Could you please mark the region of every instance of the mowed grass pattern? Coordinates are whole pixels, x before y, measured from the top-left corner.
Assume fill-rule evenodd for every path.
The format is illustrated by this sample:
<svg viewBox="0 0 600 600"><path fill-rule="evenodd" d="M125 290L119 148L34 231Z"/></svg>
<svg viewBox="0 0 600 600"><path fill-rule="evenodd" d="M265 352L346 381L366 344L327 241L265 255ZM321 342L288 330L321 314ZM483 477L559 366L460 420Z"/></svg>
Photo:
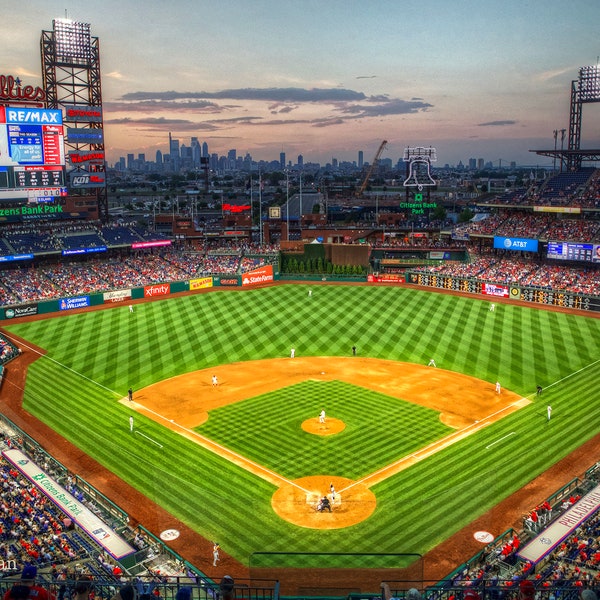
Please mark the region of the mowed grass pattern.
<svg viewBox="0 0 600 600"><path fill-rule="evenodd" d="M10 326L6 328L48 350L48 355L33 365L26 381L25 408L209 539L218 539L225 551L246 562L253 551L340 552L425 552L591 438L599 430L600 320L502 304L492 313L486 301L398 288L312 286L312 299L307 296L307 285L283 285L257 290L207 293L138 305L132 315L123 307ZM373 487L379 505L372 518L345 530L314 531L295 527L275 516L269 504L275 487L140 415L135 417L138 430L165 446L161 448L128 431L128 407L117 402L131 384L135 390L165 378L223 363L287 356L294 346L298 356L349 356L352 344L357 346L359 355L425 364L433 356L439 367L465 373L502 386L535 400L533 404ZM275 392L270 399L273 406L264 407L265 398L248 401L249 432L220 430L219 420L239 419L247 403L215 411L205 429L226 444L228 436L239 452L270 464L274 470L290 477L313 474L363 473L378 461L395 454L396 435L409 419L419 422L419 412L389 414L386 419L371 418L371 403L384 402L378 395L358 393L356 398L347 398L333 387L326 407L329 415L340 409L353 426L330 445L339 447L320 462L319 473L311 472L314 462L302 465L305 433L289 423L295 407ZM429 421L424 431L409 432L424 441L441 433ZM308 417L317 415L321 407L310 402ZM533 396L537 383L545 388L540 400ZM546 422L546 404L554 408L552 422ZM351 435L362 423L365 435ZM279 455L297 456L278 464ZM408 453L413 440L406 440Z"/></svg>
<svg viewBox="0 0 600 600"><path fill-rule="evenodd" d="M454 431L440 423L438 412L343 382L306 381L286 388L212 411L210 419L196 431L206 436L291 480L316 474L335 475L357 480ZM341 433L331 436L323 436L301 431L302 422L319 414L321 407L326 407L328 417L342 420L347 426ZM387 423L394 423L389 429Z"/></svg>

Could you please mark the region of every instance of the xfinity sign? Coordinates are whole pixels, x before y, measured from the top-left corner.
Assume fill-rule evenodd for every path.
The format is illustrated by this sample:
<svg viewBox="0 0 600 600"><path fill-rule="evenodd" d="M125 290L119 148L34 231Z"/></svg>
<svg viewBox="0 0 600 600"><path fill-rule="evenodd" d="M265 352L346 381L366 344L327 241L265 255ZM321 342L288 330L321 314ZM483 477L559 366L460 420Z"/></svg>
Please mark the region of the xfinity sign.
<svg viewBox="0 0 600 600"><path fill-rule="evenodd" d="M507 250L520 251L537 252L538 248L538 240L534 239L521 238L499 237L494 237L494 248Z"/></svg>

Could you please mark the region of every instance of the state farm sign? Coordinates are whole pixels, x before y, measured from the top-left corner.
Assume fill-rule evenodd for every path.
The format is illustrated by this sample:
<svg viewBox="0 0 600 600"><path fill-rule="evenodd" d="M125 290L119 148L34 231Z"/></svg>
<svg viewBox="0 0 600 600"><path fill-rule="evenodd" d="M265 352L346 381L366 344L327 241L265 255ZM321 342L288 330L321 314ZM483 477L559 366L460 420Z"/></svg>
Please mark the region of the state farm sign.
<svg viewBox="0 0 600 600"><path fill-rule="evenodd" d="M242 276L242 286L254 285L273 281L273 269L272 265L268 265L247 273Z"/></svg>

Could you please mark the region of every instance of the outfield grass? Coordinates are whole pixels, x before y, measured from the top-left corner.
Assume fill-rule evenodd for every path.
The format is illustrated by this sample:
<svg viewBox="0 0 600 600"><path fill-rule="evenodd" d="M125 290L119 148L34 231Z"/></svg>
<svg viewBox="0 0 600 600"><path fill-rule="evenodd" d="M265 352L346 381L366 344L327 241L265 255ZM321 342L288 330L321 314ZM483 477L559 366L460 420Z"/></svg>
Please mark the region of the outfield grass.
<svg viewBox="0 0 600 600"><path fill-rule="evenodd" d="M495 313L481 300L399 288L313 286L312 298L307 297L306 286L282 285L244 292L215 292L137 305L133 315L124 307L9 326L5 328L48 350L48 355L31 366L25 393L25 408L209 539L218 539L225 551L246 563L252 551L319 552L426 552L595 435L600 424L600 405L597 401L600 374L600 320L498 303ZM223 363L287 356L293 346L298 356L348 356L355 344L360 355L425 364L434 356L439 367L471 375L532 398L537 384L544 386L542 399L371 488L379 502L373 517L346 530L309 530L284 522L271 509L270 500L275 487L140 415L135 420L140 431L164 445L164 449L128 432L128 408L116 402L132 386L137 389L172 376ZM443 427L425 409L394 400L392 414L382 420L381 413L393 399L333 381L330 387L308 390L321 398L327 395L351 425L345 434L308 446L306 434L294 426L304 408L285 401L290 393L304 397L307 387L277 392L216 411L200 431L288 477L321 473L325 463L327 474L354 477L368 472L397 453L409 453L418 442L444 435ZM546 423L546 406L549 402L554 408L552 422ZM407 419L413 423L413 430L401 435ZM230 427L235 422L250 424L246 427ZM316 458L325 446L326 459ZM511 433L503 442L485 447Z"/></svg>

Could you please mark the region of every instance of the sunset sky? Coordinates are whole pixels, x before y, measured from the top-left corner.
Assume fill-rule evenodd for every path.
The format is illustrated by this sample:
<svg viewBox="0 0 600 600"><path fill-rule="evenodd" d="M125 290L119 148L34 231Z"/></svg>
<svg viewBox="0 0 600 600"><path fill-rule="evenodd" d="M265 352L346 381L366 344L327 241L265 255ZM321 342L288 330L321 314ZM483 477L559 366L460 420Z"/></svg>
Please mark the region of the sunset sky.
<svg viewBox="0 0 600 600"><path fill-rule="evenodd" d="M571 80L577 79L579 67L597 64L600 51L600 0L477 0L300 0L296 2L263 0L218 2L203 0L70 0L1 0L0 11L4 31L0 40L0 74L18 76L27 84L41 85L40 31L52 29L52 19L65 17L91 24L92 35L100 40L105 139L108 160L111 164L128 153L143 153L153 161L157 149L168 153L168 132L189 147L191 135L207 142L211 153L225 154L235 147L239 156L249 152L255 160L278 160L282 150L294 164L301 153L305 162L356 161L359 149L370 162L383 138L389 142L383 157L397 161L406 146L435 146L439 166L481 157L494 163L551 164L551 159L539 158L528 150L554 147L553 130L568 129ZM600 105L584 105L582 148L600 148Z"/></svg>

